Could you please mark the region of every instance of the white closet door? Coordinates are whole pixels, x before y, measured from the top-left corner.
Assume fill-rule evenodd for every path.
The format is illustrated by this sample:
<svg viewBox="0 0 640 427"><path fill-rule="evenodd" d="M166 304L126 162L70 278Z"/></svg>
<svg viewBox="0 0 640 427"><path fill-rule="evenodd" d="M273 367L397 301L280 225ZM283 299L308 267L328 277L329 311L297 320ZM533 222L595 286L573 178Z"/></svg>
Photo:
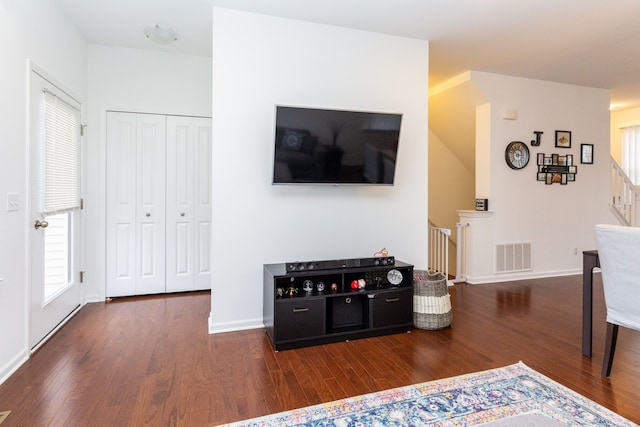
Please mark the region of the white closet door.
<svg viewBox="0 0 640 427"><path fill-rule="evenodd" d="M170 292L210 289L211 194L211 119L190 117L168 116L167 121L167 242L166 253L167 273L166 290Z"/></svg>
<svg viewBox="0 0 640 427"><path fill-rule="evenodd" d="M165 206L165 175L166 121L165 116L143 114L107 112L107 204L106 297L149 294L165 292Z"/></svg>
<svg viewBox="0 0 640 427"><path fill-rule="evenodd" d="M147 114L137 114L137 196L136 223L138 231L136 250L137 258L137 272L136 295L165 293L165 192L166 116Z"/></svg>

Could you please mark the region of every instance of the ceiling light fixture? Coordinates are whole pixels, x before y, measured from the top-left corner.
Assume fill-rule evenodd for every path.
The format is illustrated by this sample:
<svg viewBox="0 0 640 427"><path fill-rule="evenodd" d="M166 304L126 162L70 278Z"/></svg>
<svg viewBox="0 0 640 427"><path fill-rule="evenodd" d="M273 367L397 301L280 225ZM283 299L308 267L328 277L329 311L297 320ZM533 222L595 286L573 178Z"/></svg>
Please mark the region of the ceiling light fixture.
<svg viewBox="0 0 640 427"><path fill-rule="evenodd" d="M177 36L176 31L169 27L156 24L149 24L144 27L144 33L148 39L158 44L162 45L166 45L171 43L177 40Z"/></svg>

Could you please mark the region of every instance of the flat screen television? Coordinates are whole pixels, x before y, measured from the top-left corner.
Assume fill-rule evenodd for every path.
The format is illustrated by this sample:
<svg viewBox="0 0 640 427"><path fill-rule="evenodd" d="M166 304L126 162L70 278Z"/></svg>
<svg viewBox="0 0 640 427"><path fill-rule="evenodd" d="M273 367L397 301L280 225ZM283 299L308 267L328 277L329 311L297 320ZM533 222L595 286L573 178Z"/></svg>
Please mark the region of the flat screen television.
<svg viewBox="0 0 640 427"><path fill-rule="evenodd" d="M276 106L274 163L273 170L273 184L330 184L393 185L394 181L402 114L355 111L349 111L283 106Z"/></svg>

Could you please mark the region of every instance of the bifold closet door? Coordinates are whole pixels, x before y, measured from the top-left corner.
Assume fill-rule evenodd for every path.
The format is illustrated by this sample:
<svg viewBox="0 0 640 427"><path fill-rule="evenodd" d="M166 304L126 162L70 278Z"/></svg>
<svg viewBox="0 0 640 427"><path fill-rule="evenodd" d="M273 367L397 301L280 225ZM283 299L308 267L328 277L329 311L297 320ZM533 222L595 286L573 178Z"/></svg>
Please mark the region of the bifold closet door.
<svg viewBox="0 0 640 427"><path fill-rule="evenodd" d="M167 184L166 207L167 222L166 247L166 292L173 292L211 289L211 272L210 268L211 230L211 119L179 116L167 116L167 159L166 180Z"/></svg>
<svg viewBox="0 0 640 427"><path fill-rule="evenodd" d="M165 205L166 118L162 115L107 112L107 159L106 190L107 194L106 255L106 297L161 293L165 292Z"/></svg>

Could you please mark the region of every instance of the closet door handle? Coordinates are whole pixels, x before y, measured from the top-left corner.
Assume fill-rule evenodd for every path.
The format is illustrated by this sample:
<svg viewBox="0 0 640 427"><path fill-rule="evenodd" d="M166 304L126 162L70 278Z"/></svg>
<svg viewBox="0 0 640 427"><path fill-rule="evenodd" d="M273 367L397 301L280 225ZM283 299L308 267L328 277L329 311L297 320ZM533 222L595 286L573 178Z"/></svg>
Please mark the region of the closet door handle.
<svg viewBox="0 0 640 427"><path fill-rule="evenodd" d="M184 217L185 215L184 211L183 213L182 211L180 214L181 217Z"/></svg>
<svg viewBox="0 0 640 427"><path fill-rule="evenodd" d="M386 298L385 300L387 303L398 302L400 301L400 298Z"/></svg>
<svg viewBox="0 0 640 427"><path fill-rule="evenodd" d="M294 313L307 312L309 311L309 308L294 308L293 311Z"/></svg>
<svg viewBox="0 0 640 427"><path fill-rule="evenodd" d="M151 215L148 211L145 215L146 217L150 217Z"/></svg>

